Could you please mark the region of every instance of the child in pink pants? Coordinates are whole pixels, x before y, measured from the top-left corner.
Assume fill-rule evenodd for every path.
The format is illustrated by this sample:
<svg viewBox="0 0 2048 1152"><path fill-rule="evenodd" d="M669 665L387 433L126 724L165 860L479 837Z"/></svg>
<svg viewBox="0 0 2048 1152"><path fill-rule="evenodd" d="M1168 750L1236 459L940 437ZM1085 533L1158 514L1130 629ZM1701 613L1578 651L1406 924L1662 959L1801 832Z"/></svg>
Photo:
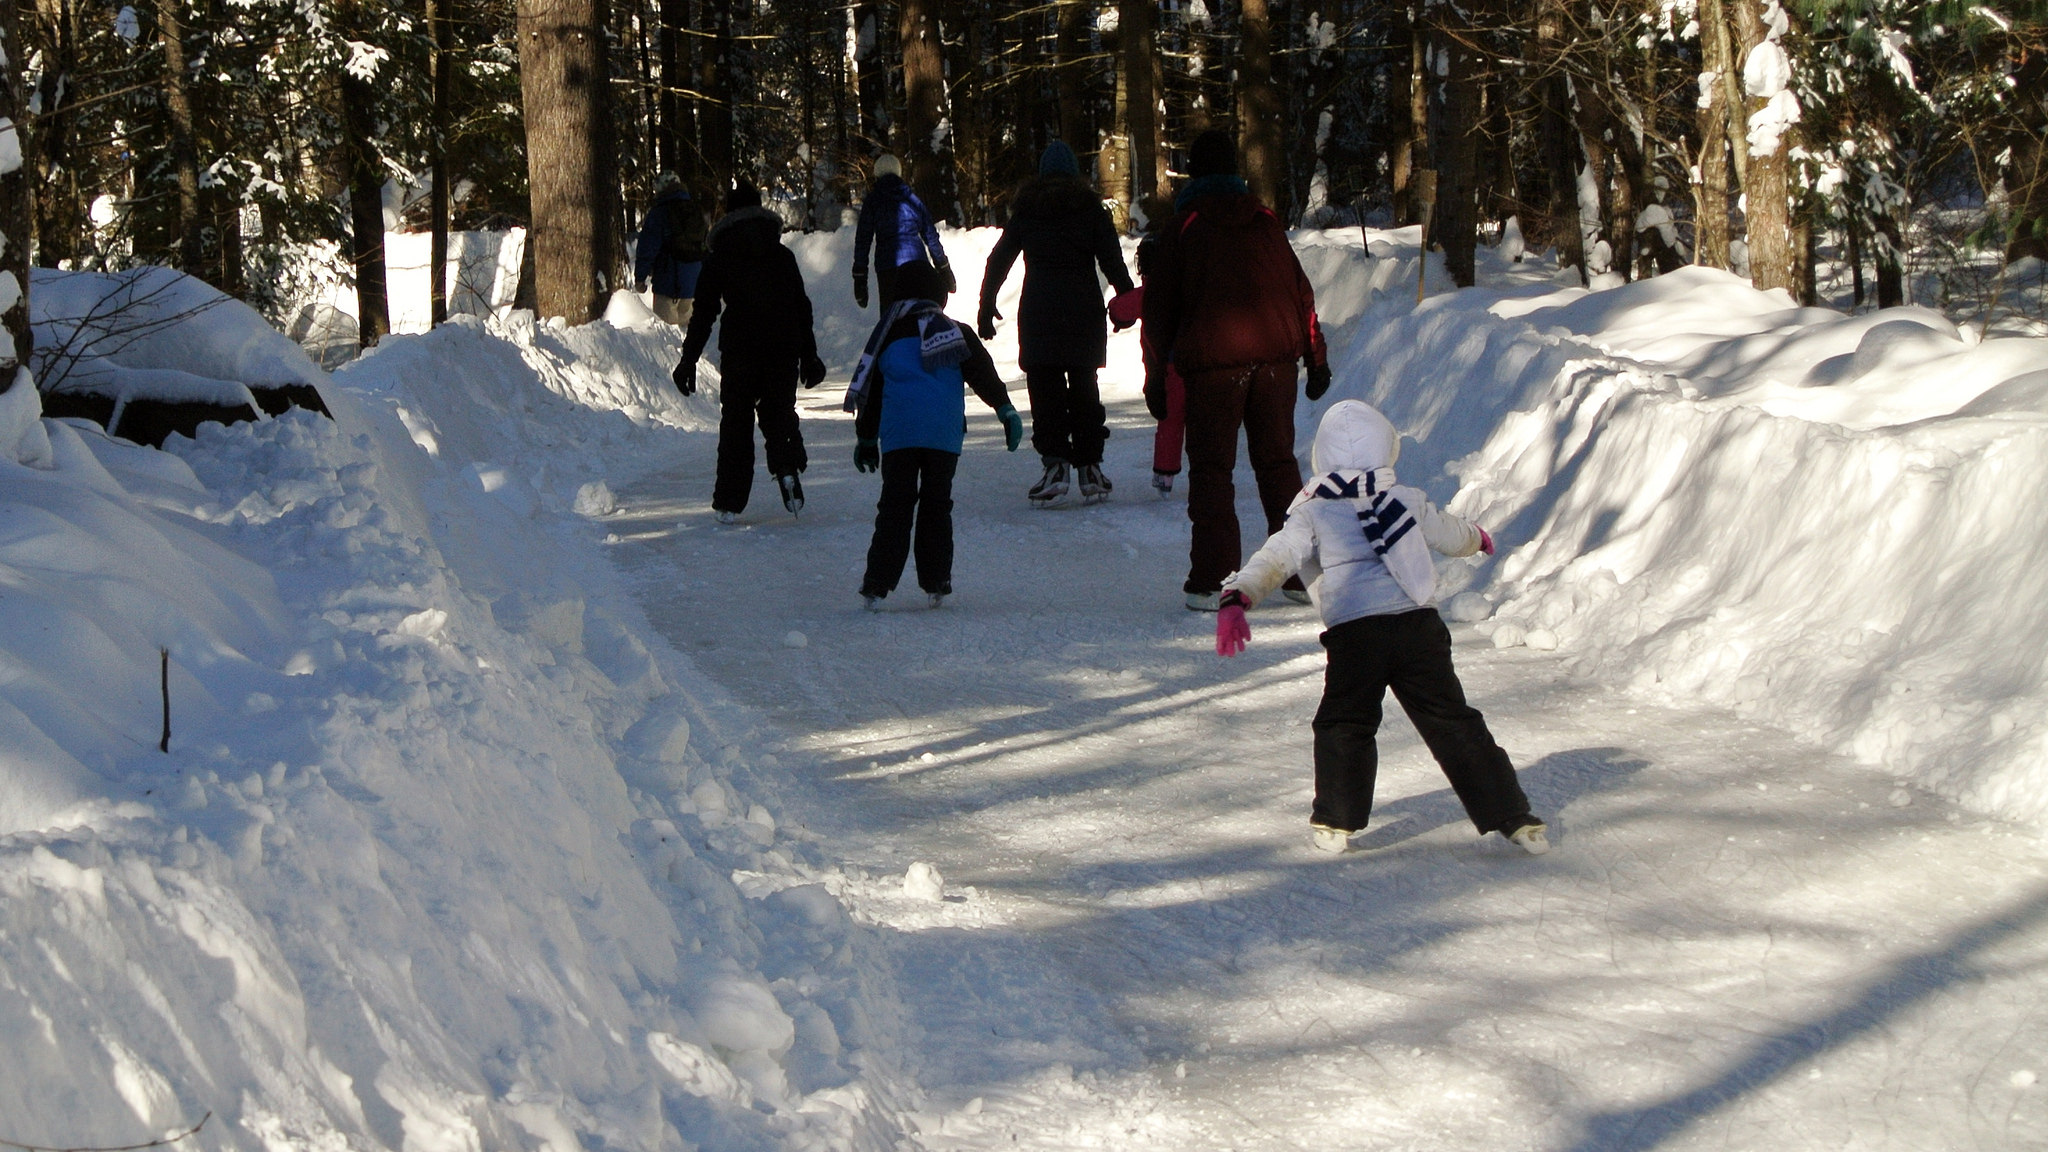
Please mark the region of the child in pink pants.
<svg viewBox="0 0 2048 1152"><path fill-rule="evenodd" d="M1185 430L1185 385L1179 373L1169 364L1165 375L1164 396L1157 396L1148 390L1145 395L1148 410L1158 422L1155 434L1152 485L1163 497L1171 493L1175 476L1181 471ZM1141 319L1144 288L1142 283L1155 241L1148 237L1138 248L1137 255L1141 284L1136 290L1119 295L1111 300L1108 310L1112 322L1121 329ZM1149 363L1151 350L1148 335L1141 329L1140 338Z"/></svg>

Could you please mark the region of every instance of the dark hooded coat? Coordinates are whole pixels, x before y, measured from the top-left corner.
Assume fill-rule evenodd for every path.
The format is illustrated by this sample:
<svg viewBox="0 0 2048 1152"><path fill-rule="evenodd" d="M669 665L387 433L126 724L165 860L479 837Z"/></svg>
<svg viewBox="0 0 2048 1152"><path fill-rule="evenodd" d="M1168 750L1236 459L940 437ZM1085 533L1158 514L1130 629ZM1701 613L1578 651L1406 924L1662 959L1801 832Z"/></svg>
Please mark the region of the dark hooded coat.
<svg viewBox="0 0 2048 1152"><path fill-rule="evenodd" d="M709 342L712 327L723 314L718 347L723 359L757 365L781 362L796 364L816 354L812 308L795 257L780 241L781 219L765 208L749 207L728 213L712 227L709 238L710 254L703 263L684 349L685 361L695 361Z"/></svg>
<svg viewBox="0 0 2048 1152"><path fill-rule="evenodd" d="M1010 221L988 258L982 282L980 316L987 319L996 311L996 296L1019 254L1025 259L1025 275L1018 313L1019 363L1025 368L1095 369L1106 363L1107 328L1100 272L1120 294L1134 288L1122 258L1114 225L1096 193L1077 177L1053 175L1034 178L1017 196Z"/></svg>
<svg viewBox="0 0 2048 1152"><path fill-rule="evenodd" d="M1327 363L1327 351L1314 308L1313 290L1290 244L1283 224L1232 176L1188 189L1195 194L1164 231L1149 267L1142 314L1148 339L1148 375L1162 376L1168 360L1186 377L1204 371L1300 361L1319 366Z"/></svg>

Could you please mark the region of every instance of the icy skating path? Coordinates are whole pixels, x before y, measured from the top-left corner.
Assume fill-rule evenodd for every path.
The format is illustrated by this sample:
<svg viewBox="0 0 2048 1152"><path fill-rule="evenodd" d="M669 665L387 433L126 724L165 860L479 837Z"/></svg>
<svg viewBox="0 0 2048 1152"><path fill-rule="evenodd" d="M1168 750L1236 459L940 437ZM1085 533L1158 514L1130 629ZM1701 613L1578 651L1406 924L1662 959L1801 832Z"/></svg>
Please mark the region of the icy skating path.
<svg viewBox="0 0 2048 1152"><path fill-rule="evenodd" d="M765 478L741 527L714 527L707 508L713 443L697 437L672 471L628 494L616 555L664 634L761 716L790 781L784 818L806 823L857 865L836 883L859 917L884 925L901 990L926 1036L912 1063L931 1094L927 1148L2020 1148L2048 1142L2048 852L2038 841L1952 811L1860 768L1718 714L1662 712L1566 679L1556 656L1494 649L1464 632L1457 654L1468 689L1515 760L1559 847L1540 861L1475 838L1413 732L1390 702L1376 825L1360 852L1335 860L1306 846L1308 720L1320 689L1321 654L1308 608L1255 612L1255 646L1230 664L1212 656L1208 622L1178 606L1186 537L1183 500L1158 501L1146 484L1150 428L1134 401L1116 408L1108 464L1117 498L1102 507L1036 513L1021 498L1038 469L1029 451L1004 455L979 407L957 485L957 597L928 612L909 575L885 613L862 612L856 593L879 482L850 469L851 429L831 389L805 394L809 508L799 522L782 513ZM915 859L934 863L949 884L944 904L897 897L897 879Z"/></svg>

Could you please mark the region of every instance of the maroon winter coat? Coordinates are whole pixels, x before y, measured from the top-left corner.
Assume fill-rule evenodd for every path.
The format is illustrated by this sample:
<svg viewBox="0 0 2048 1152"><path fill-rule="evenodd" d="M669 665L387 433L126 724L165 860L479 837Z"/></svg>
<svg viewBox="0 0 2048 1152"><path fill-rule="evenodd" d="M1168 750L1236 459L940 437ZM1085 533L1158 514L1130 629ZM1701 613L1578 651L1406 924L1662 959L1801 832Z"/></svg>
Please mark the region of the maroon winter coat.
<svg viewBox="0 0 2048 1152"><path fill-rule="evenodd" d="M1158 376L1166 368L1165 354L1183 376L1209 370L1303 360L1313 365L1327 364L1327 351L1314 309L1313 290L1290 245L1280 220L1247 192L1218 192L1196 197L1168 227L1160 243L1155 273L1148 276L1143 309L1146 331L1163 333L1147 362L1148 376Z"/></svg>

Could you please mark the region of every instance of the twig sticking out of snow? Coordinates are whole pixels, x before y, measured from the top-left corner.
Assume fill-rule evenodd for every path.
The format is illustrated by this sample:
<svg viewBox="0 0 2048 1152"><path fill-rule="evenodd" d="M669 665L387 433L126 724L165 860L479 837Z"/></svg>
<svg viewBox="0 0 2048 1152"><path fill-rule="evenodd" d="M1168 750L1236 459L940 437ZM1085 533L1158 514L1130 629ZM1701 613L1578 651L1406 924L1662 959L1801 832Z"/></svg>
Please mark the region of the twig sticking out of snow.
<svg viewBox="0 0 2048 1152"><path fill-rule="evenodd" d="M209 1110L192 1128L143 1143L114 1147L96 1147L90 1146L67 1148L60 1148L22 1143L0 1138L0 1146L28 1152L131 1152L173 1144L197 1134L212 1116Z"/></svg>

